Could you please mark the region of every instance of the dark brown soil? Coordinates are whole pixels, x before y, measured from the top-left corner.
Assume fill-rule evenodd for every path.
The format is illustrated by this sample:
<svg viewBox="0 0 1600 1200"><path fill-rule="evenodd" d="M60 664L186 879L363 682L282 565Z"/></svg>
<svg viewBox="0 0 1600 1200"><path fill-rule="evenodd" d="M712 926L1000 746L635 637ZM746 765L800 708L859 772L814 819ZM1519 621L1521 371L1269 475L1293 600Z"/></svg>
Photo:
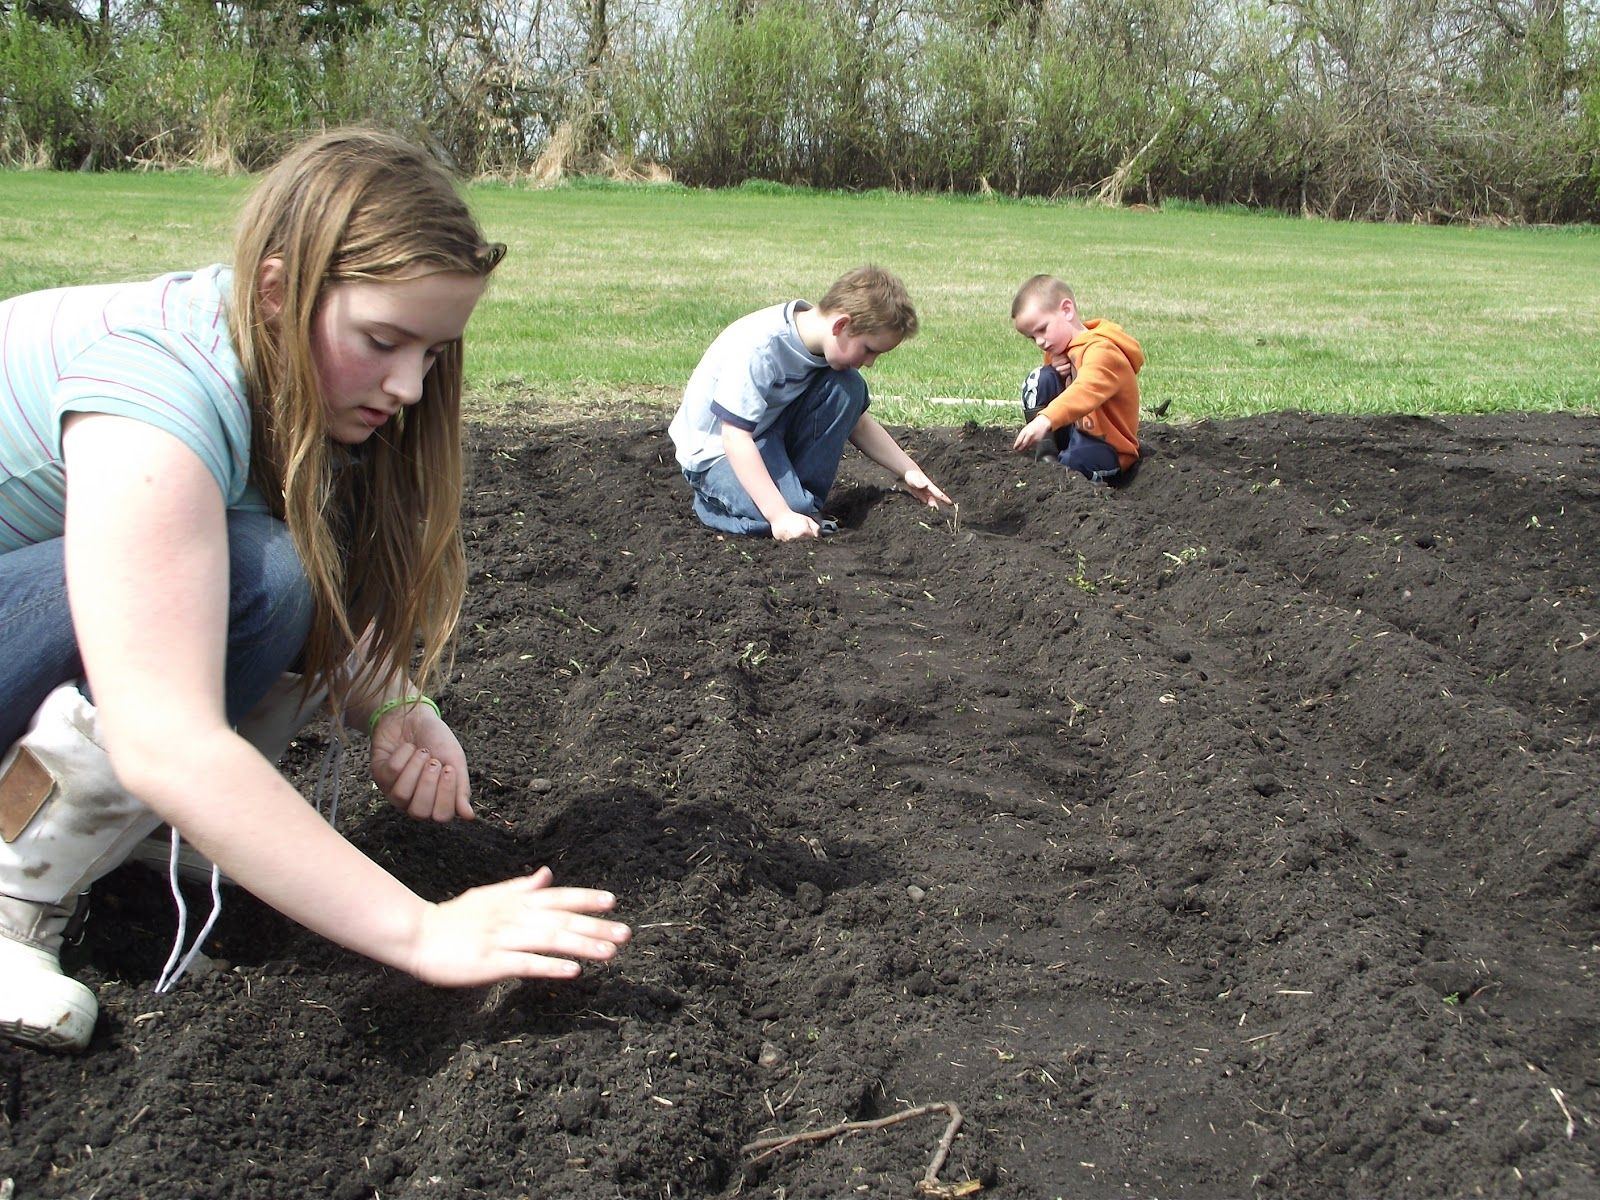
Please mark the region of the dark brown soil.
<svg viewBox="0 0 1600 1200"><path fill-rule="evenodd" d="M958 522L920 509L852 454L835 500L843 532L803 546L720 538L695 524L662 428L589 426L508 434L477 429L468 532L474 573L456 676L442 699L474 760L481 821L443 829L410 823L376 804L358 752L345 772L345 830L422 893L440 897L547 861L564 881L615 889L637 938L619 961L574 983L438 992L340 951L235 894L209 947L223 969L153 996L173 923L160 883L129 868L102 885L78 960L105 1007L92 1050L79 1060L0 1050L0 1178L33 1197L913 1197L946 1124L939 1114L758 1158L740 1147L760 1137L953 1102L966 1118L939 1178L1010 1198L1600 1196L1600 754L1596 753L1600 663L1600 427L1591 416L1332 419L1284 416L1150 429L1152 455L1131 487L1111 492L1009 454L1001 431L913 432L906 442L961 505ZM309 781L327 738L311 730L292 761Z"/></svg>

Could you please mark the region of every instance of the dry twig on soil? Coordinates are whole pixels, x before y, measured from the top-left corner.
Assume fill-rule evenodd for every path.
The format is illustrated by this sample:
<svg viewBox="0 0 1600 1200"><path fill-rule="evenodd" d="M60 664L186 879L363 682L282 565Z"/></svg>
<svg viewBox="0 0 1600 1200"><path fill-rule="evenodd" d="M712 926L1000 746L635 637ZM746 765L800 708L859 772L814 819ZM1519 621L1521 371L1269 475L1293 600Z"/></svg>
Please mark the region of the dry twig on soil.
<svg viewBox="0 0 1600 1200"><path fill-rule="evenodd" d="M798 1144L823 1141L840 1135L878 1130L920 1116L943 1112L949 1114L949 1120L935 1152L917 1188L917 1195L942 1200L971 1195L981 1189L981 1182L974 1180L953 1184L941 1184L937 1177L944 1164L963 1119L960 1109L952 1102L940 1102L917 1107L874 1120L845 1122L819 1129L761 1139L744 1145L740 1152L755 1155L756 1161Z"/></svg>

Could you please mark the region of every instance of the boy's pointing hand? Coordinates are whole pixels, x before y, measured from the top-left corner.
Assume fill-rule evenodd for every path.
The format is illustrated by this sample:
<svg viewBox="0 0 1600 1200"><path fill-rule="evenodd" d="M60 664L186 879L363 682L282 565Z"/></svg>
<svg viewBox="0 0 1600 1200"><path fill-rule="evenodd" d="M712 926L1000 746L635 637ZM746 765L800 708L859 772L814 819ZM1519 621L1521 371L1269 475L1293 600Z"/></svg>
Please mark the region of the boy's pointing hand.
<svg viewBox="0 0 1600 1200"><path fill-rule="evenodd" d="M950 505L954 503L920 468L912 467L906 471L902 477L902 482L910 493L927 506L937 508L940 503Z"/></svg>
<svg viewBox="0 0 1600 1200"><path fill-rule="evenodd" d="M1052 432L1052 426L1048 418L1042 414L1029 421L1017 434L1012 448L1014 452L1019 452L1037 445Z"/></svg>

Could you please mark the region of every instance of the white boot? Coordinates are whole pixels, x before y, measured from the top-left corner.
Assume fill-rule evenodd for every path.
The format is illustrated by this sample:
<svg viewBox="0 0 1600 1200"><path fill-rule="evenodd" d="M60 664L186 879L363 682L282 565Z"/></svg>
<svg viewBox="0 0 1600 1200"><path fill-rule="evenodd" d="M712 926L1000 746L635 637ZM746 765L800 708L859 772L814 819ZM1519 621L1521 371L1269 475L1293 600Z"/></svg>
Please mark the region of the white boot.
<svg viewBox="0 0 1600 1200"><path fill-rule="evenodd" d="M93 990L60 972L59 949L62 931L70 916L68 908L19 900L0 895L0 992L0 1036L47 1050L82 1051L90 1041L98 1014L98 1003ZM27 929L34 938L14 938L11 931ZM44 942L53 942L55 950L45 948Z"/></svg>
<svg viewBox="0 0 1600 1200"><path fill-rule="evenodd" d="M121 787L98 737L94 710L74 685L64 685L48 695L26 733L0 760L0 824L5 835L0 844L0 1033L17 1041L53 1049L82 1050L88 1043L99 1010L93 991L61 974L59 958L63 930L77 897L96 880L120 863L159 821L155 814Z"/></svg>
<svg viewBox="0 0 1600 1200"><path fill-rule="evenodd" d="M308 696L303 694L304 677L299 673L286 672L276 681L257 705L236 727L237 733L260 751L270 764L276 765L280 761L290 742L315 716L327 699L328 693L325 687L314 688Z"/></svg>

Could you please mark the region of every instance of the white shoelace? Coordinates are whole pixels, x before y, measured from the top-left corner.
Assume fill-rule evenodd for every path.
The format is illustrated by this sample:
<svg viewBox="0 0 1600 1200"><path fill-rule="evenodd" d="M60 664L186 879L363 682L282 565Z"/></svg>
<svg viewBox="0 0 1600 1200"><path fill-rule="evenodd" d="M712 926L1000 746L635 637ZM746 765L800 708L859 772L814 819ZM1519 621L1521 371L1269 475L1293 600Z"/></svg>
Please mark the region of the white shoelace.
<svg viewBox="0 0 1600 1200"><path fill-rule="evenodd" d="M222 908L221 871L215 864L211 864L210 883L212 903L210 914L191 947L185 953L184 948L187 937L188 909L179 884L179 865L182 837L174 826L170 831L169 885L178 913L178 928L173 947L154 988L157 994L168 992L185 975L201 952L203 943L220 917ZM313 799L314 810L336 829L340 797L343 739L336 732L322 758Z"/></svg>
<svg viewBox="0 0 1600 1200"><path fill-rule="evenodd" d="M167 992L187 971L201 951L202 945L221 914L221 871L214 863L211 868L211 884L212 906L209 917L189 951L184 953L187 930L188 909L179 885L178 868L182 838L174 826L170 831L169 886L178 910L178 929L173 948L153 991L159 994Z"/></svg>

